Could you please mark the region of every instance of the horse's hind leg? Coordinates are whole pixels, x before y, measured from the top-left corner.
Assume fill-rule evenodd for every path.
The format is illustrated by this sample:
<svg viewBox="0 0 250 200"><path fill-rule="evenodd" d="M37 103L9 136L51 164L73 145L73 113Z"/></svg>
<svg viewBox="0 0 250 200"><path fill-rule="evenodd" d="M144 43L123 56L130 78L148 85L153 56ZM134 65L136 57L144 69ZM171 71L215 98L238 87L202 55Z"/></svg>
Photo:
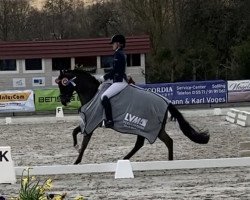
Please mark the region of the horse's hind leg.
<svg viewBox="0 0 250 200"><path fill-rule="evenodd" d="M137 138L137 140L134 147L131 151L132 152L130 152L122 159L129 159L141 148L144 144L145 138L141 136L138 135Z"/></svg>
<svg viewBox="0 0 250 200"><path fill-rule="evenodd" d="M173 160L173 141L171 137L170 139L170 136L166 133L164 129L162 129L159 134L158 137L162 142L164 142L168 149L169 155L169 160Z"/></svg>
<svg viewBox="0 0 250 200"><path fill-rule="evenodd" d="M77 143L77 134L82 131L81 130L80 126L78 126L73 130L72 134L73 138L73 146L76 147Z"/></svg>
<svg viewBox="0 0 250 200"><path fill-rule="evenodd" d="M78 157L75 162L74 164L79 164L81 161L85 150L91 138L92 134L92 133L90 134L85 134L83 139L82 144Z"/></svg>

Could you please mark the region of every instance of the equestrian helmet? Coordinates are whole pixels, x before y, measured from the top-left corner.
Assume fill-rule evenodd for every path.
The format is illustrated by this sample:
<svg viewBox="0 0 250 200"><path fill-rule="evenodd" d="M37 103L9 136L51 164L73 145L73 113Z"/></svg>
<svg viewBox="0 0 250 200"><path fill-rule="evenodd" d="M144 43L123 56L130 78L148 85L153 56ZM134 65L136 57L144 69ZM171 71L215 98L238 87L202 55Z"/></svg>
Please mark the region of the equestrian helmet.
<svg viewBox="0 0 250 200"><path fill-rule="evenodd" d="M116 42L120 43L121 45L122 43L125 48L126 41L125 37L123 35L117 34L115 35L111 38L111 40L110 44L112 44Z"/></svg>

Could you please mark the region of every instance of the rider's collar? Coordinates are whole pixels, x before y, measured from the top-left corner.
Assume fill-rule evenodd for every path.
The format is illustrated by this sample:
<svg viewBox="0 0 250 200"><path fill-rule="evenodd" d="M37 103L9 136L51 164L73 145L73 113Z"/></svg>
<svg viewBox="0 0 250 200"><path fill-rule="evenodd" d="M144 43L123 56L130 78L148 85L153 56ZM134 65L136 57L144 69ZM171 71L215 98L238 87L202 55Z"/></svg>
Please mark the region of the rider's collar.
<svg viewBox="0 0 250 200"><path fill-rule="evenodd" d="M119 50L120 50L124 49L122 47L118 47L115 51L115 52Z"/></svg>

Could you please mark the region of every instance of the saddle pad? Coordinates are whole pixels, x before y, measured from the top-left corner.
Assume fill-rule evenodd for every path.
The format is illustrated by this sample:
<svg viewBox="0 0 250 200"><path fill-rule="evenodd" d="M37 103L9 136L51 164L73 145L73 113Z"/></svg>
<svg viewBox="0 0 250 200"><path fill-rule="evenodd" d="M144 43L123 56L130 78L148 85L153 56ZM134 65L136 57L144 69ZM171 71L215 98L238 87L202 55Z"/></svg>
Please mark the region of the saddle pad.
<svg viewBox="0 0 250 200"><path fill-rule="evenodd" d="M156 139L162 126L167 109L168 105L170 101L164 97L157 94L138 87L133 85L129 85L119 93L111 98L110 100L112 107L112 111L114 123L114 130L122 133L139 135L144 137L150 142L148 143L153 143ZM81 107L79 115L80 114L82 121L80 125L83 133L88 134L94 131L105 118L104 108L101 103L101 96L106 89L111 85L109 84L103 84L101 88L90 102Z"/></svg>

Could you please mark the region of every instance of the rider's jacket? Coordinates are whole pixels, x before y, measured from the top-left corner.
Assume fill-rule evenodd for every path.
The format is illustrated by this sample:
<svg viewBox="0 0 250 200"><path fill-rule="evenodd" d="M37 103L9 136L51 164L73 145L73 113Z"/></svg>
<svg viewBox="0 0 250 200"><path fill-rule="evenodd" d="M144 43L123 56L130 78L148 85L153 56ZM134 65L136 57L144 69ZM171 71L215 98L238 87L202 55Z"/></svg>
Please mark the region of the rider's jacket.
<svg viewBox="0 0 250 200"><path fill-rule="evenodd" d="M123 82L123 79L127 79L125 72L126 68L126 56L122 48L118 48L115 52L114 55L113 66L109 72L104 75L104 78L105 80L110 79L114 81L112 82Z"/></svg>

